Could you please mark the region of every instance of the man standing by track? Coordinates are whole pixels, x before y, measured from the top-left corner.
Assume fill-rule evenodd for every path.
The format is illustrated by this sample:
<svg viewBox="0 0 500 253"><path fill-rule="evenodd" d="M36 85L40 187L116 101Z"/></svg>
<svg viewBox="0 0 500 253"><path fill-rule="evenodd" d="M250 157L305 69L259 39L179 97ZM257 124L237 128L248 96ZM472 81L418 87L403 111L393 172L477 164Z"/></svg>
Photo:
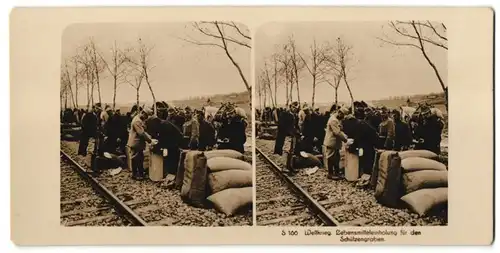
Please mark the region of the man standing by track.
<svg viewBox="0 0 500 253"><path fill-rule="evenodd" d="M146 146L146 142L150 143L153 145L157 144L158 141L156 139L152 139L150 135L145 131L145 120L151 115L151 111L146 107L132 119L126 151L128 167L132 169L132 178L135 180L141 180L144 176L144 169L143 165L144 159L144 151Z"/></svg>
<svg viewBox="0 0 500 253"><path fill-rule="evenodd" d="M331 115L327 123L325 137L323 145L323 150L324 164L328 171L328 178L331 179L336 180L340 179L340 150L342 147L342 142L347 142L347 137L345 133L341 129L341 121L348 112L347 108L340 108L336 114L333 105L330 111Z"/></svg>

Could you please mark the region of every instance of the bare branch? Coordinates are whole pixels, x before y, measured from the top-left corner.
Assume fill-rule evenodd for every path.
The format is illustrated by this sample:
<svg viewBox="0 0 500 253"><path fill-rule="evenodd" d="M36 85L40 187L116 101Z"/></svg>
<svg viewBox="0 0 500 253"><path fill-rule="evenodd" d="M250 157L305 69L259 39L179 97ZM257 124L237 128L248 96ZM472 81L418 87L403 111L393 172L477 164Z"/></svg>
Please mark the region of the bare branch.
<svg viewBox="0 0 500 253"><path fill-rule="evenodd" d="M251 37L243 33L242 32L237 26L234 22L231 22L233 26L237 31L240 35L249 40L251 40Z"/></svg>
<svg viewBox="0 0 500 253"><path fill-rule="evenodd" d="M392 28L399 34L405 37L411 38L416 40L419 39L417 36L409 34L403 31L397 27L396 23L395 23L391 21L390 24L391 28ZM446 45L439 43L428 38L426 38L421 35L420 38L421 40L439 47L441 47L447 50L448 48ZM429 27L430 28L427 24L424 24L412 21L413 22L421 28L421 26ZM397 21L398 24L408 24L412 25L412 24L407 22L401 21Z"/></svg>
<svg viewBox="0 0 500 253"><path fill-rule="evenodd" d="M439 38L440 38L447 41L447 38L438 33L434 26L432 25L430 21L427 21L427 22L429 26Z"/></svg>
<svg viewBox="0 0 500 253"><path fill-rule="evenodd" d="M420 49L420 47L414 44L408 43L395 42L393 41L388 40L378 37L376 38L381 41L392 45L399 46L409 46L414 47Z"/></svg>
<svg viewBox="0 0 500 253"><path fill-rule="evenodd" d="M203 34L208 36L211 37L219 39L223 39L223 37L210 33L207 28L203 28L199 26L199 24L195 22L193 25L194 28ZM227 41L232 42L245 47L250 48L251 48L251 46L247 44L237 40L228 36L224 36L224 40ZM230 26L236 28L239 33L241 34L241 32L237 27L230 24L225 23L213 22L203 22L204 24L206 23L210 23L214 25L220 24L224 24L228 26Z"/></svg>
<svg viewBox="0 0 500 253"><path fill-rule="evenodd" d="M297 52L297 53L303 62L305 67L306 67L308 71L312 76L312 72L313 73L311 69L304 58L301 53Z"/></svg>
<svg viewBox="0 0 500 253"><path fill-rule="evenodd" d="M178 38L184 41L195 45L206 46L214 46L224 49L224 47L218 44L214 43L201 42L193 40L189 40L184 38Z"/></svg>

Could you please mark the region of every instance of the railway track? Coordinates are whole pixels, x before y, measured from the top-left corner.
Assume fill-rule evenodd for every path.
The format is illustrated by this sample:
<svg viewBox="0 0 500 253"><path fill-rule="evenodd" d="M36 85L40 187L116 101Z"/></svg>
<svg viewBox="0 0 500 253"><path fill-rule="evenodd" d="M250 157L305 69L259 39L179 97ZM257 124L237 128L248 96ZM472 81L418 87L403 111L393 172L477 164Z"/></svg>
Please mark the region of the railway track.
<svg viewBox="0 0 500 253"><path fill-rule="evenodd" d="M148 225L128 207L140 204L133 201L123 202L95 179L88 175L84 168L82 167L67 154L61 151L61 200L60 204L61 212L60 217L62 225L67 226L143 226Z"/></svg>
<svg viewBox="0 0 500 253"><path fill-rule="evenodd" d="M125 169L116 175L111 175L108 171L104 170L100 176L96 177L91 176L85 173L84 174L96 181L111 194L115 196L117 200L127 207L129 213L125 216L131 216L134 212L136 217L142 219L143 226L201 226L205 227L226 226L247 226L252 225L252 211L242 214L229 217L211 208L198 208L190 206L183 202L178 190L164 188L164 181L157 182L153 182L149 180L137 181L131 179L131 173L129 169ZM82 171L86 171L90 170L90 155L86 157L77 156L76 151L79 143L65 142L61 142L61 151L71 158L73 162L79 165ZM65 186L61 183L61 192ZM108 204L112 206L113 202Z"/></svg>
<svg viewBox="0 0 500 253"><path fill-rule="evenodd" d="M447 213L436 216L420 217L406 209L396 209L383 206L376 201L372 192L356 188L351 182L343 181L333 181L326 178L327 172L322 168L313 174L309 175L302 170L292 177L282 173L281 168L285 166L282 157L272 154L272 141L261 140L257 139L256 144L257 161L256 168L256 184L257 200L256 205L257 225L266 226L283 226L287 225L300 226L426 226L447 225Z"/></svg>
<svg viewBox="0 0 500 253"><path fill-rule="evenodd" d="M256 167L257 179L257 224L261 226L285 226L289 225L296 226L337 226L338 222L325 210L323 204L329 203L319 203L311 196L306 192L289 177L281 172L281 168L259 149L256 148L257 154L257 162Z"/></svg>

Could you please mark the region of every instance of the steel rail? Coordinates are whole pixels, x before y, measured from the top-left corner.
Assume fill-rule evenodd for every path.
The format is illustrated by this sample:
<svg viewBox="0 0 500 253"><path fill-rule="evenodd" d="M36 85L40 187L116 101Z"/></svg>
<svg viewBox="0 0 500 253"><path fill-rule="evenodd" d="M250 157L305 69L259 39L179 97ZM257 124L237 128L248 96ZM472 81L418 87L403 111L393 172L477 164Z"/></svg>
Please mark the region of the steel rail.
<svg viewBox="0 0 500 253"><path fill-rule="evenodd" d="M88 174L88 171L79 164L67 154L61 150L60 152L62 156L73 164L73 168L83 179L87 181L98 194L104 197L113 207L119 214L126 218L129 222L135 226L148 226L147 222L146 222L140 217L129 207L123 202L115 195L103 185L99 182L93 177Z"/></svg>
<svg viewBox="0 0 500 253"><path fill-rule="evenodd" d="M304 200L308 208L315 213L326 226L341 226L341 223L336 220L330 213L307 192L301 187L296 183L294 182L292 178L287 175L281 170L279 165L278 165L267 156L263 151L256 147L255 149L271 166L273 172L286 182L288 186Z"/></svg>

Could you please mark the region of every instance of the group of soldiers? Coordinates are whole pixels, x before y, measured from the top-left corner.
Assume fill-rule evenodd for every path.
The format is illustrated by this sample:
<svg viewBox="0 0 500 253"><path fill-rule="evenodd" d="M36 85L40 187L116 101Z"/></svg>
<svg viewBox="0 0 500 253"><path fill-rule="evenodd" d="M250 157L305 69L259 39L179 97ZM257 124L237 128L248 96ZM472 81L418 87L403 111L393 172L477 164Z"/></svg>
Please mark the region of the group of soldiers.
<svg viewBox="0 0 500 253"><path fill-rule="evenodd" d="M346 145L346 151L359 156L360 173L371 175L376 149L401 151L411 149L422 149L429 150L437 154L441 153L441 135L445 125L442 115L435 113L436 109L427 104L421 104L412 115L406 115L400 110L390 110L385 107L378 107L368 106L364 101L355 101L351 107L333 105L327 112L321 113L318 108L311 108L306 104L301 105L297 102L293 102L286 108L272 108L268 107L263 110L257 110L257 117L265 124L269 122L277 122L277 133L275 143L274 153L282 156L285 139L290 144L287 162L287 170L293 175L296 171L293 161L300 158L300 152L323 155L323 164L328 170L328 178L337 180L342 178L340 167L340 150Z"/></svg>
<svg viewBox="0 0 500 253"><path fill-rule="evenodd" d="M89 112L81 109L66 109L61 112L62 123L78 124L81 128L81 134L79 140L78 156L86 156L89 142L92 138L95 142L91 160L91 166L94 174L99 175L102 171L100 166L94 163L97 158L125 155L127 163L120 165L132 169L132 177L136 180L144 179L145 175L144 162L144 152L148 143L152 153L157 154L163 157L163 165L164 175L171 174L175 175L179 160L181 150L185 149L202 151L216 148L223 149L232 149L243 153L246 140L246 129L248 124L245 115L237 113L237 107L231 103L224 103L214 115L205 112L205 107L194 110L190 107L180 108L172 106L164 102L158 102L152 107L142 107L135 105L126 114L122 114L119 109L114 111L108 104L103 108L101 104L95 104Z"/></svg>

